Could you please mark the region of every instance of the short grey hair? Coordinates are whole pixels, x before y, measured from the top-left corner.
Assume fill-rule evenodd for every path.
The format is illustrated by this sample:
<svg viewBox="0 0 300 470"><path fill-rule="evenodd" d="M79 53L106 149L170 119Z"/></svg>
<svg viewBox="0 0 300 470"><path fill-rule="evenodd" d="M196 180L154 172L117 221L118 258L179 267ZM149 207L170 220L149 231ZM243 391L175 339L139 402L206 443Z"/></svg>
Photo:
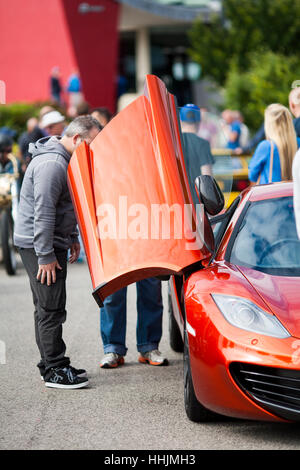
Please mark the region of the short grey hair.
<svg viewBox="0 0 300 470"><path fill-rule="evenodd" d="M64 134L68 137L72 137L77 134L84 139L88 137L91 130L94 128L98 129L99 131L103 128L102 127L98 121L90 115L84 115L76 117L70 124L69 124L65 130Z"/></svg>

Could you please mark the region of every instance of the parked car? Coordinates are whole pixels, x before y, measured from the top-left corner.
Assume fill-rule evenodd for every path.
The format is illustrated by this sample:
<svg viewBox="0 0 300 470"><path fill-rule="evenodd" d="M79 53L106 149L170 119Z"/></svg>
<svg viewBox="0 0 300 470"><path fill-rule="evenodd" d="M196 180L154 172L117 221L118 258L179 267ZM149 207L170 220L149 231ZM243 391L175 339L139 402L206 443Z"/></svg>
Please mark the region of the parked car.
<svg viewBox="0 0 300 470"><path fill-rule="evenodd" d="M186 277L172 276L170 283L169 303L171 344L176 351L184 350L184 376L185 406L188 417L194 421L204 421L214 418L216 413L234 417L267 420L300 420L300 301L296 293L300 286L300 242L297 236L293 208L293 183L276 183L245 190L222 215L210 218L210 224L214 231L214 244L211 257L204 266Z"/></svg>
<svg viewBox="0 0 300 470"><path fill-rule="evenodd" d="M184 350L184 396L187 415L192 421L206 421L221 415L242 418L276 421L298 421L300 416L300 302L297 292L300 287L300 243L297 237L293 209L293 183L279 183L245 189L224 211L224 195L213 177L201 175L194 181L200 205L194 206L185 168L185 163L175 99L156 76L147 76L145 93L124 109L103 129L90 146L81 144L71 158L68 170L68 181L91 274L94 297L100 307L108 295L131 283L152 276L169 276L170 343L174 350Z"/></svg>
<svg viewBox="0 0 300 470"><path fill-rule="evenodd" d="M231 151L226 149L212 149L215 161L213 168L213 173L220 187L224 194L226 207L228 207L241 192L251 184L248 178L248 166L252 156L246 155L234 156Z"/></svg>

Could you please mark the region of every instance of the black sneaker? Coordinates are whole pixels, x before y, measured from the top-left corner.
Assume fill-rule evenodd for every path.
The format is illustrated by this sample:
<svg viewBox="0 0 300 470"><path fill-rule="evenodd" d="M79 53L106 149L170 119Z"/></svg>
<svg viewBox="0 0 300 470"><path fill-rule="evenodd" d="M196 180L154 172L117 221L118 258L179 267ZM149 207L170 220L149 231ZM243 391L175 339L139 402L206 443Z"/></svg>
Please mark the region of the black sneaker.
<svg viewBox="0 0 300 470"><path fill-rule="evenodd" d="M73 374L79 377L87 377L87 375L86 370L82 369L76 369L76 368L72 366L68 366L71 370ZM41 375L41 380L44 380L45 370L45 368L39 367Z"/></svg>
<svg viewBox="0 0 300 470"><path fill-rule="evenodd" d="M52 369L51 374L46 374L49 376L45 380L45 386L53 388L75 389L84 387L88 385L88 379L85 377L79 377L74 374L71 367L66 367L64 368L56 368Z"/></svg>

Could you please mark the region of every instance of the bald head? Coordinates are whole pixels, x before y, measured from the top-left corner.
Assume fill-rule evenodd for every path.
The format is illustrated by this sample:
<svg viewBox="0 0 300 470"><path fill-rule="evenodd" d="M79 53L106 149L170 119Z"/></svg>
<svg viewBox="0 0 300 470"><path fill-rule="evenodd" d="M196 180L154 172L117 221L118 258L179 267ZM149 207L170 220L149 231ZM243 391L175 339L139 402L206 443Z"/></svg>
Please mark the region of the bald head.
<svg viewBox="0 0 300 470"><path fill-rule="evenodd" d="M28 119L26 125L27 123L27 130L29 133L33 131L36 126L38 125L38 121L37 118L33 117Z"/></svg>
<svg viewBox="0 0 300 470"><path fill-rule="evenodd" d="M295 87L297 88L293 88L289 95L289 104L290 110L295 117L300 117L300 87Z"/></svg>
<svg viewBox="0 0 300 470"><path fill-rule="evenodd" d="M233 122L235 118L234 113L232 110L227 109L222 112L222 118L228 125L232 123Z"/></svg>

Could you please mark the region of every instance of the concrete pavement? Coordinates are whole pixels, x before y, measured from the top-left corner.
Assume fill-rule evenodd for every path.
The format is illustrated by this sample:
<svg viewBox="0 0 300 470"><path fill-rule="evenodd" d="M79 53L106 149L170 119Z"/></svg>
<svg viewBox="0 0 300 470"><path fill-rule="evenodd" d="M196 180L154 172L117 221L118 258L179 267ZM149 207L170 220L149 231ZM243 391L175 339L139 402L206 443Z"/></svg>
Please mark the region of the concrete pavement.
<svg viewBox="0 0 300 470"><path fill-rule="evenodd" d="M226 420L215 423L203 424L192 423L186 418L183 401L183 378L182 355L172 351L168 345L167 284L163 283L165 308L163 337L160 349L169 356L170 367L157 368L138 363L135 345L135 287L130 285L128 295L128 352L124 366L114 370L100 370L99 361L102 355L102 347L99 334L99 310L91 294L92 288L87 265L78 263L69 267L68 280L68 316L64 328L64 338L67 345L67 352L75 367L85 367L89 373L90 388L72 391L47 389L40 379L36 365L39 359L34 337L31 293L25 272L19 262L18 275L13 277L8 277L0 264L0 340L6 345L6 363L0 365L0 449L36 450L41 449L90 449L123 450L130 449L155 450L286 449L299 449L299 425L275 424L234 420Z"/></svg>

